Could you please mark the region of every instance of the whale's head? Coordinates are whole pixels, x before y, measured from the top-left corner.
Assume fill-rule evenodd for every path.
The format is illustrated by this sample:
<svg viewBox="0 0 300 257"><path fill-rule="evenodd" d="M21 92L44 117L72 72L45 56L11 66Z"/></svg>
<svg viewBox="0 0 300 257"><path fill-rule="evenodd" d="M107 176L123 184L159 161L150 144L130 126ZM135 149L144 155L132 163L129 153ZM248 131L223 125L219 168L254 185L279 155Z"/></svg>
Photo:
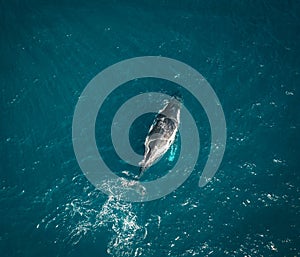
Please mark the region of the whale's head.
<svg viewBox="0 0 300 257"><path fill-rule="evenodd" d="M177 99L176 97L172 97L168 103L159 113L167 118L171 119L179 123L180 111L182 103L182 102Z"/></svg>

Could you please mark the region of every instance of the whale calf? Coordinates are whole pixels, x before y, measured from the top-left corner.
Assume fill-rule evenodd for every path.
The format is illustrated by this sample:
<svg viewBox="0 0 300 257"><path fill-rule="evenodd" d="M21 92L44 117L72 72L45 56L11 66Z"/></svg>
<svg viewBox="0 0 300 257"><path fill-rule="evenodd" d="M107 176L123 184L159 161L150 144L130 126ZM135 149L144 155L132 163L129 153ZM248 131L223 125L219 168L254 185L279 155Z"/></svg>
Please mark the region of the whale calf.
<svg viewBox="0 0 300 257"><path fill-rule="evenodd" d="M158 159L164 155L173 143L180 123L180 118L181 100L176 97L172 97L163 109L159 111L153 123L150 128L147 136L144 143L145 149L143 160L139 164L140 168L140 172L138 176L138 180L143 175L144 171L153 165Z"/></svg>

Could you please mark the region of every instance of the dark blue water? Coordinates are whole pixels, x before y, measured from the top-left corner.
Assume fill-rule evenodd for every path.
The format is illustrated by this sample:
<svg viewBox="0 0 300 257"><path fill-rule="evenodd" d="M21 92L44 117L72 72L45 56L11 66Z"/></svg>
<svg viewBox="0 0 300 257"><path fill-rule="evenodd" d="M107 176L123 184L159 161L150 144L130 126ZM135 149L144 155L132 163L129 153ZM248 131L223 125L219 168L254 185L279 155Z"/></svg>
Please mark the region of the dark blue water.
<svg viewBox="0 0 300 257"><path fill-rule="evenodd" d="M300 223L299 128L300 124L299 105L300 65L300 1L126 1L76 1L0 1L0 17L1 135L0 142L1 161L0 172L0 256L7 256L174 256L300 256ZM224 158L218 173L206 187L198 188L198 181L209 150L209 125L204 113L199 115L204 119L199 121L202 150L196 168L186 182L174 192L161 199L144 203L124 203L95 190L78 167L72 145L72 117L79 95L91 79L104 68L125 59L145 55L161 55L182 61L198 70L211 83L219 98L226 116L228 141ZM125 100L131 93L124 90L119 94L114 94L111 98L113 105ZM98 132L107 129L110 114L108 109L102 123L97 121ZM142 80L140 90L147 90L155 84L152 80ZM116 155L111 155L110 164L121 165ZM141 128L137 141L141 143L145 128Z"/></svg>

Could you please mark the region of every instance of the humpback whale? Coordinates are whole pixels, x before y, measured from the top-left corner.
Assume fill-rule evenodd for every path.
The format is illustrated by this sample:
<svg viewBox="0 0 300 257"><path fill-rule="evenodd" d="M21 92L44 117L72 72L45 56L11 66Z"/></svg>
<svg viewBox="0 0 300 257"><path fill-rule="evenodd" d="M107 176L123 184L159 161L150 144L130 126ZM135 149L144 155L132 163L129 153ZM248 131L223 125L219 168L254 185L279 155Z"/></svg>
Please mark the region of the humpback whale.
<svg viewBox="0 0 300 257"><path fill-rule="evenodd" d="M180 117L181 99L173 96L163 109L159 111L153 123L150 128L147 136L144 143L145 149L143 160L139 164L140 168L140 172L138 176L138 180L143 175L144 171L154 164L156 161L164 155L173 143L180 123Z"/></svg>

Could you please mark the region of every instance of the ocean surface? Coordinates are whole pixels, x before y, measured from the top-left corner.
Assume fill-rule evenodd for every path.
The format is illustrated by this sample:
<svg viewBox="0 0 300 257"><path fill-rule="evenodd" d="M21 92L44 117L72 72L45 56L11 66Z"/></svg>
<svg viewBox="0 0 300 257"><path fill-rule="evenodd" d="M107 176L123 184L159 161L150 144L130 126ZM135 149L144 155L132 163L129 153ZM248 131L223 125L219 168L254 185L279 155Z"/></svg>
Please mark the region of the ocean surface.
<svg viewBox="0 0 300 257"><path fill-rule="evenodd" d="M192 256L300 256L300 139L299 135L300 117L300 1L166 1L85 1L81 0L41 1L8 1L0 0L0 79L1 83L0 120L0 257L109 256L177 257ZM227 146L221 166L211 182L201 189L198 182L209 152L210 142L210 126L204 111L195 100L184 101L191 112L198 114L197 123L201 141L201 149L197 164L191 175L177 190L158 200L140 203L125 202L96 190L83 174L76 160L72 143L72 119L79 96L91 79L104 69L120 61L139 56L162 56L176 59L189 65L201 73L214 89L223 107L227 126ZM121 171L136 172L137 168L126 165L114 151L109 134L112 118L120 105L138 93L151 91L173 93L169 82L147 78L126 83L112 93L99 112L95 129L99 151L108 165L112 166L118 175L125 176ZM131 126L130 140L136 152L143 153L143 140L154 116L149 114L141 117ZM164 161L173 162L169 152L145 178L150 180L165 173ZM174 146L181 146L178 137Z"/></svg>

